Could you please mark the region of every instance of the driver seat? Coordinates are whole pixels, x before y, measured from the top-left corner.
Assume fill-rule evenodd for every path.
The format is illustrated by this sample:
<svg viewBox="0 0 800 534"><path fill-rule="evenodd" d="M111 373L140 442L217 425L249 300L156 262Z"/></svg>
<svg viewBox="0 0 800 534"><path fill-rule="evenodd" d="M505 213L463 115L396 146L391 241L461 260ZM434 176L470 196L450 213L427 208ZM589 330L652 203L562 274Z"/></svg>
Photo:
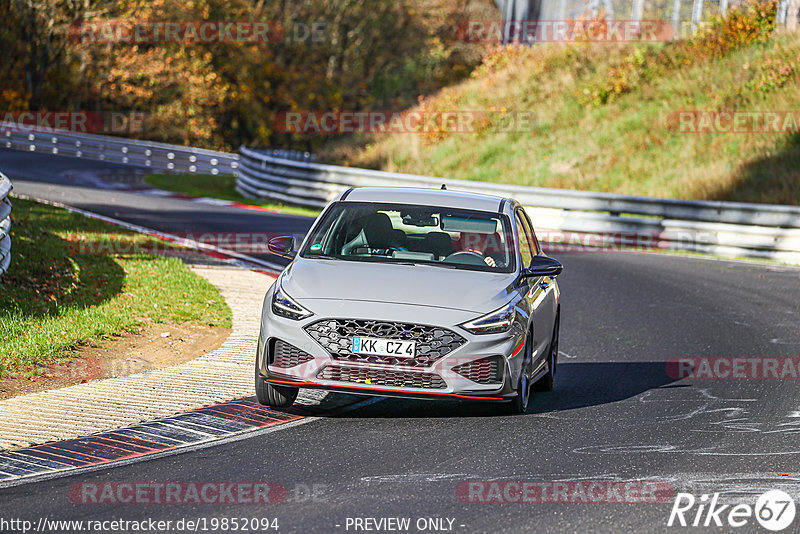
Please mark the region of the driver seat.
<svg viewBox="0 0 800 534"><path fill-rule="evenodd" d="M450 255L453 251L452 242L449 234L442 232L431 232L425 235L422 247L423 251L434 254L434 256L437 260L442 259Z"/></svg>
<svg viewBox="0 0 800 534"><path fill-rule="evenodd" d="M399 240L392 225L389 216L384 213L372 213L362 218L361 223L361 231L357 234L355 238L343 246L343 254L353 254L353 250L363 247L367 247L371 249L388 249L394 247L400 246Z"/></svg>

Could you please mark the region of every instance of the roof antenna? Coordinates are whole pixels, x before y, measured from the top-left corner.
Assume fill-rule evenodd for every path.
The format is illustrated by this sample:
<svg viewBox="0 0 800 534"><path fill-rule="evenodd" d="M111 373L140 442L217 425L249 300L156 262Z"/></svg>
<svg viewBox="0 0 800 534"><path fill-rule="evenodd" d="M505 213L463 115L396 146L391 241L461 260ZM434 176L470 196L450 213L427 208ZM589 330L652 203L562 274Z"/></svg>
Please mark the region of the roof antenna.
<svg viewBox="0 0 800 534"><path fill-rule="evenodd" d="M447 189L445 184L442 184L442 185L440 189L442 190L446 190Z"/></svg>

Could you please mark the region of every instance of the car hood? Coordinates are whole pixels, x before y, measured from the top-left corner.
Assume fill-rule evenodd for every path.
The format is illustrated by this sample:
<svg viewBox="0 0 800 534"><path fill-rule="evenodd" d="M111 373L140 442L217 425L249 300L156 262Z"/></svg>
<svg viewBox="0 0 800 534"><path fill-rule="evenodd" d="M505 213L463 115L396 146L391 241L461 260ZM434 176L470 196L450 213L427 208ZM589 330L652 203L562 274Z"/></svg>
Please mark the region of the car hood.
<svg viewBox="0 0 800 534"><path fill-rule="evenodd" d="M283 273L282 287L291 297L299 301L321 299L330 299L405 304L453 309L478 313L487 313L501 307L510 300L515 273L496 273L445 268L421 264L413 265L400 265L347 261L297 258Z"/></svg>

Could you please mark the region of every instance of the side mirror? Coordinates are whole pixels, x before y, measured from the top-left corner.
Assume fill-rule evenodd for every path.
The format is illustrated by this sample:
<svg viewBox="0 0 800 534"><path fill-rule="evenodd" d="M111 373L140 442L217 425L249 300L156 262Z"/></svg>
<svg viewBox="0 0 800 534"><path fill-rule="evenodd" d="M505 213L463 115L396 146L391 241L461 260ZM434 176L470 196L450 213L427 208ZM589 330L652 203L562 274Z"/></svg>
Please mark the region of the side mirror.
<svg viewBox="0 0 800 534"><path fill-rule="evenodd" d="M283 236L279 237L276 237L268 241L268 250L274 254L289 258L293 258L296 254L295 250L295 241L294 237L288 236Z"/></svg>
<svg viewBox="0 0 800 534"><path fill-rule="evenodd" d="M541 255L538 255L533 257L530 267L522 270L521 276L525 278L532 277L557 277L563 270L563 265L556 259Z"/></svg>

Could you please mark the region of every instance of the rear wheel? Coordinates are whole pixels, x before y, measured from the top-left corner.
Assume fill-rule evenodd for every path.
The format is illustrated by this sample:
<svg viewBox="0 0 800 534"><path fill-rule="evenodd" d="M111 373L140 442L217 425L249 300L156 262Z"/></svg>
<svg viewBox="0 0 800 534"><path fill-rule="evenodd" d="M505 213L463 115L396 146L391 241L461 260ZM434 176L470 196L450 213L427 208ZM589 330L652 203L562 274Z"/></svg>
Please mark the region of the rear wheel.
<svg viewBox="0 0 800 534"><path fill-rule="evenodd" d="M516 389L516 396L511 402L506 405L506 411L510 414L523 414L527 411L530 395L530 370L532 355L532 349L531 336L529 332L525 340L525 345L523 349L523 359L519 378Z"/></svg>
<svg viewBox="0 0 800 534"><path fill-rule="evenodd" d="M258 401L261 405L273 407L288 407L292 406L299 392L299 388L284 386L279 386L268 383L261 375L259 367L259 360L257 356L255 371L255 382L256 396Z"/></svg>
<svg viewBox="0 0 800 534"><path fill-rule="evenodd" d="M548 355L548 373L544 376L533 385L535 391L552 391L554 388L554 379L557 367L559 334L560 324L560 312L556 318L554 326L553 335L550 345L550 351Z"/></svg>

